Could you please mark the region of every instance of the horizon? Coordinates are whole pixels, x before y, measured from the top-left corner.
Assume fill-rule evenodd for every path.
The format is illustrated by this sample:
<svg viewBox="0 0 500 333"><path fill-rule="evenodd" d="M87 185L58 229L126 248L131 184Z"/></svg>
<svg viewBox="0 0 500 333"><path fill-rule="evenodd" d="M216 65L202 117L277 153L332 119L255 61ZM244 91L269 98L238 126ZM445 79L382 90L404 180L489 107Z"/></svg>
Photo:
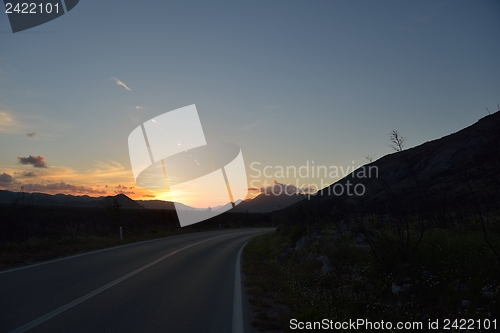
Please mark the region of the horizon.
<svg viewBox="0 0 500 333"><path fill-rule="evenodd" d="M96 197L124 194L134 200L169 200L173 194L139 187L134 182L127 146L127 137L131 131L146 120L187 105L196 104L207 142L232 141L241 147L247 171L249 197L255 197L274 182L292 184L300 191L323 188L341 179L343 173L302 177L285 172L275 178L263 175L264 167L306 167L346 168L368 164L364 156L371 156L376 160L390 153L388 134L396 129L405 137L408 148L451 134L475 123L497 107L500 66L495 56L500 50L495 36L500 35L500 3L493 1L474 3L463 1L427 1L409 4L390 1L353 3L331 2L260 2L253 4L216 4L154 3L146 7L132 1L103 4L86 0L65 16L23 32L12 34L5 12L0 14L0 111L0 189L55 194L87 195ZM202 206L209 202L206 194L175 193L176 201L191 206Z"/></svg>
<svg viewBox="0 0 500 333"><path fill-rule="evenodd" d="M249 187L249 195L242 200L236 200L241 202L247 200L251 200L260 195L269 195L268 193L275 195L283 194L288 195L294 194L299 195L312 195L332 185L333 185L364 167L382 158L396 152L392 151L385 155L361 165L355 167L354 164L345 168L342 166L329 166L337 170L333 171L337 174L339 168L341 176L336 181L321 188L313 189L305 191L291 183L280 183L275 179L271 184L264 181L263 185L270 185L257 188L253 188ZM161 194L154 198L146 197L134 198L124 193L106 193L99 195L97 194L93 195L86 193L64 192L37 191L34 187L29 194L67 195L75 197L82 197L101 198L116 197L122 195L134 201L155 201L170 202L174 203L169 192ZM307 160L306 165L298 167L292 166L282 167L284 166L273 166L276 170L275 177L278 173L283 174L286 167L286 174L292 168L295 178L297 174L305 177L309 177L310 171L314 175L316 168L318 176L322 170L324 175L329 172L327 166L315 166L313 161L311 166ZM445 135L439 139L458 132L473 125L483 119L496 113L500 112L500 106L497 110L485 115L472 124L451 133ZM182 203L186 206L197 209L212 208L221 206L214 206L196 203L192 206L188 204ZM6 188L0 188L0 190L5 190L16 193L24 193L24 186L20 186L17 190ZM412 147L407 147L403 150L408 150L417 147L434 140L429 140ZM371 173L372 167L368 167L368 178L372 178ZM301 174L300 169L306 167L306 175ZM281 190L276 194L274 190L275 186L279 186ZM378 170L375 165L376 173L375 178L378 178ZM292 191L286 190L291 185ZM1 182L1 177L6 174L0 174L0 184ZM253 165L249 166L254 171ZM120 185L120 189L125 187Z"/></svg>

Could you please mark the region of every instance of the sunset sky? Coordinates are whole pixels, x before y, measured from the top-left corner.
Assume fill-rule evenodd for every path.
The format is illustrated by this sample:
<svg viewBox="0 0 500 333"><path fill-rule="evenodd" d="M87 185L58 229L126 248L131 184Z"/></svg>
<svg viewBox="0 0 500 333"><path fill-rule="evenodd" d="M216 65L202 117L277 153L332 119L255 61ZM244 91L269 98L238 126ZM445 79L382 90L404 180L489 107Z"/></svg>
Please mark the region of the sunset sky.
<svg viewBox="0 0 500 333"><path fill-rule="evenodd" d="M388 134L394 128L405 136L408 148L441 137L470 125L497 108L500 101L500 1L247 1L112 1L82 0L73 10L59 18L40 26L13 35L5 11L0 12L0 189L32 191L97 196L124 193L135 199L168 199L168 192L138 188L132 175L127 139L132 130L147 120L171 110L196 104L207 142L225 141L236 143L241 147L247 171L249 187L257 189L276 182L303 187L325 187L343 175L279 174L280 167L341 167L345 170L366 163L365 156L381 157L389 153ZM185 192L180 201L192 205L203 204L203 197Z"/></svg>

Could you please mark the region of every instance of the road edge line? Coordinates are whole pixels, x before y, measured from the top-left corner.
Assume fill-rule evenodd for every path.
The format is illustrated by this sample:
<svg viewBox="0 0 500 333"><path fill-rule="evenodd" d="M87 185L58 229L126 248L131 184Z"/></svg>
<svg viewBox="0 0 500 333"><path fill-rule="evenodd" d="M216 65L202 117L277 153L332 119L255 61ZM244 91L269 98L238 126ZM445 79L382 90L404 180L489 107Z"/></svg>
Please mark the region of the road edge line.
<svg viewBox="0 0 500 333"><path fill-rule="evenodd" d="M248 240L239 250L237 257L235 268L234 296L233 297L233 310L232 329L232 333L244 333L243 305L242 291L241 268L241 255L244 248L250 240Z"/></svg>
<svg viewBox="0 0 500 333"><path fill-rule="evenodd" d="M54 310L9 332L12 333L21 333L26 331L46 321L71 308L100 293L129 278L154 265L173 255L186 249L205 242L232 234L233 233L229 233L194 243L182 248L169 253L115 280L101 287L94 290L89 293L70 302Z"/></svg>
<svg viewBox="0 0 500 333"><path fill-rule="evenodd" d="M180 237L190 235L198 234L206 232L211 232L213 231L220 232L220 230L211 230L207 231L204 231L188 233L176 235L169 236L147 240L109 247L101 249L93 250L64 257L52 259L45 261L38 262L31 264L19 267L11 268L6 270L0 271L0 275L17 271L30 268L52 263L83 256L94 254L107 251L135 245L139 245L145 243L158 241L168 239ZM231 234L234 232L230 232L225 235ZM232 230L237 230L235 229L229 229Z"/></svg>

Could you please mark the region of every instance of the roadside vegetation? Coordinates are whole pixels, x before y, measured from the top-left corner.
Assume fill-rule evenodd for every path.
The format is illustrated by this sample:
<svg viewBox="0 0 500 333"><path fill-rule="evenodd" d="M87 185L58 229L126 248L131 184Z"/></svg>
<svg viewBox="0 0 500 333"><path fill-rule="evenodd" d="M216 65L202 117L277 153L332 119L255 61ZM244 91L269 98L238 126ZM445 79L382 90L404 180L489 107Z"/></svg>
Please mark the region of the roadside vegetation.
<svg viewBox="0 0 500 333"><path fill-rule="evenodd" d="M369 191L364 198L356 198L319 196L302 202L274 216L278 229L273 233L260 236L250 241L244 251L243 260L249 299L253 309L253 324L261 331L291 332L290 319L306 322L318 322L324 319L340 322L363 319L373 322L422 322L424 331L430 321L447 319L458 325L437 331L487 332L485 328L478 329L477 320L484 324L496 321L496 331L500 331L500 180L498 173L500 166L500 128L497 123L488 125L492 139L485 140L454 168L444 169L432 177L419 173L433 169L423 162L426 155L404 150L404 139L398 131L392 131L389 136L391 145L395 152L394 162L376 178L367 180L364 184ZM461 325L460 320L475 320L474 329Z"/></svg>
<svg viewBox="0 0 500 333"><path fill-rule="evenodd" d="M252 240L245 249L243 260L249 297L255 314L253 323L260 331L290 331L289 319L295 318L300 321L320 321L325 318L337 321L345 321L363 318L373 321L420 321L425 323L434 319L500 319L499 295L500 291L500 269L495 256L484 239L480 225L472 219L469 225L451 229L434 229L425 233L416 249L403 257L398 247L399 237L396 230L386 230L384 243L374 243L364 236L360 224L369 229L381 222L372 216L361 219L342 220L337 223L326 223L321 226L283 224L273 233L260 236ZM490 234L491 241L500 244L499 232ZM418 239L418 228L414 229L415 239ZM494 222L498 226L500 222L498 216Z"/></svg>

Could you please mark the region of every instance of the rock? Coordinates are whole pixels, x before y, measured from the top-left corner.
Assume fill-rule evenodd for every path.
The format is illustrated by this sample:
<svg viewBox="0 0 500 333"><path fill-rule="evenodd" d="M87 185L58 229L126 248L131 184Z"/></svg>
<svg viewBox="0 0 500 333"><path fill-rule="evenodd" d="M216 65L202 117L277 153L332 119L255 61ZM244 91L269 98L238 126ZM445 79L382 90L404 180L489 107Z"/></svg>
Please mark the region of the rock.
<svg viewBox="0 0 500 333"><path fill-rule="evenodd" d="M454 288L455 291L463 292L468 290L468 286L465 284L463 282L462 284L460 279L458 279L454 281L453 280L452 284Z"/></svg>
<svg viewBox="0 0 500 333"><path fill-rule="evenodd" d="M421 275L423 279L424 278L429 278L433 275L432 274L429 270L423 270Z"/></svg>
<svg viewBox="0 0 500 333"><path fill-rule="evenodd" d="M315 258L313 254L310 252L307 257L307 259L312 260Z"/></svg>
<svg viewBox="0 0 500 333"><path fill-rule="evenodd" d="M404 288L393 283L392 286L392 293L394 294L399 293L405 291L405 289Z"/></svg>
<svg viewBox="0 0 500 333"><path fill-rule="evenodd" d="M322 238L323 237L316 232L315 232L310 235L306 235L301 238L295 245L295 250L300 251L304 250L308 245Z"/></svg>
<svg viewBox="0 0 500 333"><path fill-rule="evenodd" d="M324 265L327 264L331 264L331 263L328 257L324 255L320 256L319 255L316 259L316 260Z"/></svg>
<svg viewBox="0 0 500 333"><path fill-rule="evenodd" d="M495 297L495 293L491 291L487 291L485 289L482 293L483 297L490 299L496 298Z"/></svg>
<svg viewBox="0 0 500 333"><path fill-rule="evenodd" d="M293 248L289 247L287 247L284 252L280 254L280 259L285 259L289 257L293 254L294 250Z"/></svg>
<svg viewBox="0 0 500 333"><path fill-rule="evenodd" d="M365 235L361 234L358 234L355 239L356 243L355 246L359 249L365 251L369 250L370 249L370 245L369 245Z"/></svg>
<svg viewBox="0 0 500 333"><path fill-rule="evenodd" d="M333 272L333 267L330 265L323 265L322 269L321 267L321 272L326 275L332 272Z"/></svg>
<svg viewBox="0 0 500 333"><path fill-rule="evenodd" d="M345 265L343 266L342 267L342 273L347 274L349 274L351 271L350 267L349 267Z"/></svg>
<svg viewBox="0 0 500 333"><path fill-rule="evenodd" d="M308 244L309 243L309 239L308 236L304 236L296 243L295 248L295 250L300 251L304 249Z"/></svg>
<svg viewBox="0 0 500 333"><path fill-rule="evenodd" d="M321 272L324 274L328 274L332 272L333 271L333 267L328 257L323 255L318 257L317 256L316 260L321 263L322 263L323 267L322 265Z"/></svg>
<svg viewBox="0 0 500 333"><path fill-rule="evenodd" d="M467 308L471 306L473 304L468 300L462 300L461 305L462 303L462 306Z"/></svg>
<svg viewBox="0 0 500 333"><path fill-rule="evenodd" d="M371 249L370 245L366 244L359 244L355 246L358 246L356 247L365 252L367 251L370 251Z"/></svg>
<svg viewBox="0 0 500 333"><path fill-rule="evenodd" d="M355 239L356 243L359 244L367 244L367 242L366 237L362 234L358 234Z"/></svg>
<svg viewBox="0 0 500 333"><path fill-rule="evenodd" d="M341 220L337 225L338 231L341 233L345 233L347 231L348 227L348 226L345 220Z"/></svg>

